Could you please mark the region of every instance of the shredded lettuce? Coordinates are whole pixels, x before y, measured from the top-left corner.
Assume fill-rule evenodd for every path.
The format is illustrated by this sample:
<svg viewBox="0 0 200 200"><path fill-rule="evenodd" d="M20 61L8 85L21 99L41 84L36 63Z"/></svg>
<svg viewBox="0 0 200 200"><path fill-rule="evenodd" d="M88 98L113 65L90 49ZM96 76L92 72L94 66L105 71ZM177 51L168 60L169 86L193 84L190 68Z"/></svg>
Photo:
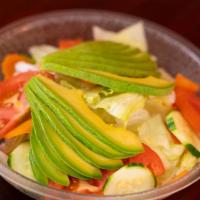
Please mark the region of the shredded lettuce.
<svg viewBox="0 0 200 200"><path fill-rule="evenodd" d="M122 43L125 44L138 48L143 51L147 51L148 50L148 46L143 22L140 21L136 23L127 27L116 33L114 32L103 29L97 26L94 26L93 29L93 35L95 40L104 40Z"/></svg>

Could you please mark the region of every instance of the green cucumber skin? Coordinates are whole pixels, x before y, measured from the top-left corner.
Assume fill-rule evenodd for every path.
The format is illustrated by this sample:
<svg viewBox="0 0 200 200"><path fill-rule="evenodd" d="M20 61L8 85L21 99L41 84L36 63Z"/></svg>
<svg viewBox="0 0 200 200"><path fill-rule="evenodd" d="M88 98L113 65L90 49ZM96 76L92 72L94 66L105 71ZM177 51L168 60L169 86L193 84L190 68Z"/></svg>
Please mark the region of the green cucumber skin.
<svg viewBox="0 0 200 200"><path fill-rule="evenodd" d="M37 162L36 162L32 152L31 150L29 153L29 158L31 165L33 173L34 176L37 181L43 185L48 185L48 180L47 176L43 173L37 165Z"/></svg>
<svg viewBox="0 0 200 200"><path fill-rule="evenodd" d="M189 151L192 155L198 158L200 157L200 151L199 151L191 144L185 144L185 146Z"/></svg>
<svg viewBox="0 0 200 200"><path fill-rule="evenodd" d="M146 168L143 163L130 163L124 166L123 167L123 168L127 168L138 167ZM108 185L109 183L112 179L112 175L110 176L109 176L104 184L103 188L101 189L104 191ZM154 187L157 187L157 181L156 177L149 168L150 173L151 171L152 176L154 179L155 184Z"/></svg>
<svg viewBox="0 0 200 200"><path fill-rule="evenodd" d="M60 171L74 177L84 180L88 180L89 178L80 174L76 171L65 161L64 161L56 151L54 147L50 142L44 131L43 132L45 138L43 139L42 140L42 136L37 135L37 131L36 132L37 138L39 137L42 144L43 142L43 147L47 157L48 155L52 162L54 162ZM45 142L44 139L46 140L46 143L44 143ZM39 127L38 124L37 127Z"/></svg>
<svg viewBox="0 0 200 200"><path fill-rule="evenodd" d="M7 163L10 168L12 168L12 154L9 154L8 157Z"/></svg>
<svg viewBox="0 0 200 200"><path fill-rule="evenodd" d="M167 118L166 122L168 127L171 131L175 131L176 130L176 126L172 117L168 117L170 118ZM169 112L169 114L170 114L170 113Z"/></svg>
<svg viewBox="0 0 200 200"><path fill-rule="evenodd" d="M70 115L74 117L81 125L83 127L87 130L92 133L104 143L110 146L117 151L119 151L125 155L127 157L128 157L132 156L141 152L141 149L135 149L132 151L129 150L124 148L121 146L114 144L113 143L109 138L106 138L103 136L101 134L94 126L90 125L87 125L91 123L89 123L78 114L78 111L77 111L70 106L65 102L63 102L62 98L58 97L55 98L55 97L54 93L41 83L37 78L34 78L30 81L34 82L35 81L39 87L37 87L39 90L39 88L44 91L43 92L47 94L52 98L65 109L70 113ZM65 121L64 118L63 120ZM34 88L36 89L36 87ZM122 156L121 158L123 158Z"/></svg>
<svg viewBox="0 0 200 200"><path fill-rule="evenodd" d="M170 84L168 87L164 88L158 88L145 85L134 84L126 81L123 81L115 79L111 79L108 77L82 70L81 71L73 68L60 65L52 63L43 63L42 67L43 69L52 71L77 78L85 80L90 81L96 84L102 85L106 87L112 88L115 92L134 92L145 95L150 95L159 96L164 95L170 93L174 85L175 84Z"/></svg>
<svg viewBox="0 0 200 200"><path fill-rule="evenodd" d="M166 118L166 122L167 126L172 133L176 132L177 130L176 125L172 116L171 115L173 114L174 110L170 111L172 112L169 112ZM188 151L194 156L198 158L200 157L200 151L191 144L189 143L183 143L183 144Z"/></svg>
<svg viewBox="0 0 200 200"><path fill-rule="evenodd" d="M38 164L38 166L43 173L49 178L54 181L62 185L66 186L70 185L68 184L70 183L68 178L67 175L64 174L59 171L56 167L56 166L54 167L54 164L49 160L41 150L41 148L38 148L34 137L34 131L32 131L30 142L31 142L31 146L33 153L34 156ZM53 168L53 174L51 169L50 171L47 168L52 168ZM47 167L44 168L44 165L47 166ZM45 160L45 164L43 163ZM40 151L40 154L39 152L37 151ZM42 156L42 157L39 156L43 155ZM51 165L53 164L53 166ZM42 152L42 155L41 153Z"/></svg>

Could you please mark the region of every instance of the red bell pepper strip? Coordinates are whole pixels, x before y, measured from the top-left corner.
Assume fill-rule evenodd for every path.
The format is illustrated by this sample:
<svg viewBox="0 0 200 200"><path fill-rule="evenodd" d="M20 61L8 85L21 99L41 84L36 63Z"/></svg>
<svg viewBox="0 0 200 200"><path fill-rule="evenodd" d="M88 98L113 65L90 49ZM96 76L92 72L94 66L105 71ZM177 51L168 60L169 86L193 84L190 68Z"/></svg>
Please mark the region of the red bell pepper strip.
<svg viewBox="0 0 200 200"><path fill-rule="evenodd" d="M186 77L181 74L177 74L176 77L176 87L178 87L186 89L193 92L197 92L199 89L199 85Z"/></svg>
<svg viewBox="0 0 200 200"><path fill-rule="evenodd" d="M195 132L199 135L200 135L200 110L196 108L199 107L199 104L197 100L198 99L197 96L195 98L195 94L183 88L177 87L175 88L176 96L176 105L181 112L184 117L190 125Z"/></svg>

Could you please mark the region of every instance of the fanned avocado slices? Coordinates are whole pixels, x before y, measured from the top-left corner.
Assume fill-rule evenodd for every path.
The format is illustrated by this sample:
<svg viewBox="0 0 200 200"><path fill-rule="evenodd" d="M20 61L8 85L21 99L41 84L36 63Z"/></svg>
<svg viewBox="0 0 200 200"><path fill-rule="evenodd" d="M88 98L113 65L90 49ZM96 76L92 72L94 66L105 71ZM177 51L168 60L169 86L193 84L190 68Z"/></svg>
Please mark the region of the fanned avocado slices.
<svg viewBox="0 0 200 200"><path fill-rule="evenodd" d="M172 89L174 84L170 82L157 78L159 75L156 64L147 53L144 53L137 49L132 48L126 45L121 44L112 42L95 42L86 42L79 45L73 48L62 50L46 56L42 60L41 65L42 69L48 70L73 77L89 81L96 84L111 88L117 92L135 92L147 95L163 95L170 92Z"/></svg>
<svg viewBox="0 0 200 200"><path fill-rule="evenodd" d="M30 138L31 148L31 155L34 159L42 173L36 176L38 181L43 182L42 172L47 178L63 185L68 185L69 183L68 175L82 179L97 179L101 178L101 173L100 169L107 169L111 170L120 168L123 164L120 158L125 158L139 153L143 151L143 147L137 136L133 133L123 128L116 128L107 124L87 106L83 98L80 90L76 89L66 89L50 79L40 75L39 75L27 83L25 90L26 95L31 107L33 123L33 131ZM82 140L74 135L68 127L69 123L79 135L81 135ZM92 145L88 147L87 143L96 144L99 151L93 151ZM113 154L117 157L113 159ZM67 123L62 123L68 121Z"/></svg>
<svg viewBox="0 0 200 200"><path fill-rule="evenodd" d="M46 100L46 102L48 98L54 99L54 102L61 106L63 110L70 114L78 123L92 135L105 144L127 156L127 157L138 153L142 151L143 149L142 145L137 136L131 132L123 128L117 128L107 124L97 115L92 111L89 108L83 99L81 91L74 89L68 89L63 87L51 80L42 76L39 76L32 79L29 83L30 87L33 82L37 83L37 87L41 89L45 94L49 96Z"/></svg>
<svg viewBox="0 0 200 200"><path fill-rule="evenodd" d="M58 136L54 134L54 137L50 137L52 136L50 129L50 126L55 130L60 138L65 142L66 140L70 140L74 147L74 150L85 160L95 166L102 169L116 169L122 166L123 164L121 160L111 159L107 158L96 153L90 150L84 145L82 144L72 136L70 132L66 129L50 109L43 103L34 95L29 92L28 92L32 99L36 103L37 107L37 109L41 111L42 112L37 112L37 120L40 122L40 126L43 126L43 132L41 132L40 137L42 142L45 143L51 143L51 145L45 144L44 144L48 150L50 146L51 149L55 149L55 138ZM67 167L63 166L61 170L63 171L63 169L70 175L81 179L85 179L85 177L82 177L72 174L70 169L64 169ZM55 163L59 156L60 157L59 153L55 150L53 155L49 150L49 154L51 158L52 156L55 161ZM61 162L57 162L58 166L60 167L62 163ZM39 125L36 121L38 127ZM56 159L54 155L55 153L56 157Z"/></svg>

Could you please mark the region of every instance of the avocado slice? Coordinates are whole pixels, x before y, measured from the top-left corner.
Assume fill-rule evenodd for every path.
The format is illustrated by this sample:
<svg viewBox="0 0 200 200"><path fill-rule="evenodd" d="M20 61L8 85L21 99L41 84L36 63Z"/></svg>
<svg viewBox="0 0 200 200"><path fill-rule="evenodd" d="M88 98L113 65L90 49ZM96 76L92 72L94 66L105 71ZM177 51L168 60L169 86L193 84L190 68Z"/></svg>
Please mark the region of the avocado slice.
<svg viewBox="0 0 200 200"><path fill-rule="evenodd" d="M88 131L83 128L78 122L65 111L63 110L61 106L57 104L44 93L36 86L35 87L33 82L28 86L33 90L31 91L36 91L37 95L41 98L40 101L43 101L44 104L51 105L51 109L54 113L59 119L62 124L72 133L75 138L81 142L91 150L96 153L108 158L119 159L126 158L133 155L134 154L124 154L118 151L103 143L94 136ZM46 109L47 110L43 111L48 118L51 115L50 121L53 117L52 114ZM44 106L43 106L39 108L44 108ZM55 123L52 123L53 127Z"/></svg>
<svg viewBox="0 0 200 200"><path fill-rule="evenodd" d="M87 180L89 178L87 177L82 175L73 170L73 168L59 155L55 149L54 144L53 145L47 136L46 132L45 127L42 126L45 125L41 122L40 117L40 115L37 111L37 114L34 110L34 114L32 111L32 118L34 123L35 133L36 136L38 140L40 140L41 145L42 145L45 152L46 156L48 156L51 161L54 162L57 167L61 172L69 175L83 180Z"/></svg>
<svg viewBox="0 0 200 200"><path fill-rule="evenodd" d="M37 83L38 88L40 88L46 94L55 101L59 104L72 116L76 119L78 123L92 134L97 138L104 143L117 150L125 154L130 155L130 154L134 155L142 151L143 149L142 145L140 141L136 135L126 129L113 127L105 123L100 117L90 110L86 103L83 100L81 91L74 89L68 89L61 86L49 79L42 76L39 76L34 78L30 81L30 85L33 82Z"/></svg>
<svg viewBox="0 0 200 200"><path fill-rule="evenodd" d="M70 182L69 181L68 176L59 171L59 170L56 166L45 154L41 146L40 141L36 139L35 135L35 131L33 128L30 140L31 144L31 148L33 153L33 155L38 164L38 166L43 173L50 179L62 185L67 186L68 186Z"/></svg>
<svg viewBox="0 0 200 200"><path fill-rule="evenodd" d="M68 163L71 168L72 171L75 171L75 176L71 173L69 168L64 168L65 172L70 173L72 176L77 177L77 174L81 174L81 179L88 179L84 177L93 178L101 178L101 174L100 170L86 162L78 155L77 156L76 152L68 145L69 143L68 141L66 145L62 140L57 134L50 126L47 122L42 120L43 116L40 116L40 114L37 114L37 118L33 116L34 121L36 122L36 120L40 122L40 127L42 123L44 128L42 132L40 130L36 130L35 132L36 138L41 141L40 142L41 144L42 138L42 134L46 134L47 138L48 137L47 141L50 141L56 152L56 155L59 154L58 158L55 159L55 155L53 158L51 154L47 154L52 160L59 169L60 167L63 172L63 168L62 165L64 165L57 160L61 157L67 163ZM42 147L46 153L50 153L48 151L49 148L47 147L45 142L44 142ZM33 127L38 127L39 123L35 123Z"/></svg>
<svg viewBox="0 0 200 200"><path fill-rule="evenodd" d="M76 47L60 51L54 53L46 56L42 60L41 65L42 69L53 71L62 74L89 81L93 83L97 84L111 88L117 92L136 92L149 95L163 95L170 92L173 87L173 83L159 79L154 77L159 77L159 73L157 69L157 64L153 61L149 55L131 47L117 43L109 42L98 42L86 42L77 46ZM133 77L144 77L142 78L131 78Z"/></svg>
<svg viewBox="0 0 200 200"><path fill-rule="evenodd" d="M126 62L112 61L114 60L103 59L99 57L95 58L95 62L93 62L93 57L85 56L84 56L81 61L81 56L80 55L74 56L70 55L72 56L66 56L57 58L52 56L48 58L48 56L45 60L45 63L55 63L60 65L78 69L81 70L81 68L86 69L92 69L114 73L122 76L135 77L139 77L154 76L158 76L161 74L156 70L155 66L156 67L155 63L151 61L143 62L134 62L136 63L130 65L125 63Z"/></svg>
<svg viewBox="0 0 200 200"><path fill-rule="evenodd" d="M45 63L44 65L43 63L43 68L51 71L70 76L84 80L113 89L116 92L132 92L139 93L145 95L150 95L159 96L167 94L171 92L174 86L174 83L166 81L162 79L157 78L150 76L143 78L132 78L123 76L119 76L119 75L107 72L99 71L90 69L74 68L54 63Z"/></svg>
<svg viewBox="0 0 200 200"><path fill-rule="evenodd" d="M33 173L34 176L36 180L40 183L44 185L48 185L48 177L42 172L38 166L37 162L34 157L33 154L32 150L30 150L29 154L29 158L31 166Z"/></svg>
<svg viewBox="0 0 200 200"><path fill-rule="evenodd" d="M52 64L57 64L68 67L80 69L92 69L109 72L120 75L124 76L135 77L143 77L151 75L154 76L159 76L159 73L157 69L157 65L146 52L142 52L139 50L122 44L111 42L105 42L101 41L101 42L94 41L92 42L85 42L73 48L62 50L49 55L43 58L44 67L47 63Z"/></svg>
<svg viewBox="0 0 200 200"><path fill-rule="evenodd" d="M123 164L121 160L111 159L109 159L94 152L89 149L84 145L74 138L68 131L59 121L49 108L36 99L35 100L35 96L31 95L32 100L34 99L35 104L37 104L37 108L40 108L41 112L43 112L44 113L37 114L38 118L38 120L43 127L43 133L41 133L40 140L42 140L44 135L48 135L49 129L48 124L51 124L54 129L63 140L64 141L69 139L74 145L75 147L76 152L84 159L88 162L97 167L103 169L116 169L122 166ZM55 139L53 139L52 141L51 139L52 147L53 149L56 144L55 143ZM50 139L48 136L47 136L45 141L44 139L43 141L44 143ZM39 124L35 124L35 126L39 127ZM48 148L46 145L46 149ZM71 175L75 177L77 176Z"/></svg>

